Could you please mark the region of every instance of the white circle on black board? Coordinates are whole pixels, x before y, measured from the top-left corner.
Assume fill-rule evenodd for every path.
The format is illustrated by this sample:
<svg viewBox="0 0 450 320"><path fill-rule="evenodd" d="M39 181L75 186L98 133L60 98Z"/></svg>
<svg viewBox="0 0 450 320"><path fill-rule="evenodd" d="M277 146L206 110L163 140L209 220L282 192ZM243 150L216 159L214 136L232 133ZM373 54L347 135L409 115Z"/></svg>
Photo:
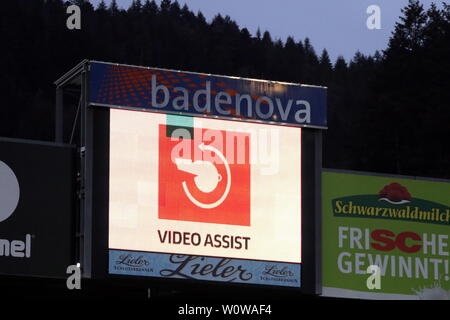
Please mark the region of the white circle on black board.
<svg viewBox="0 0 450 320"><path fill-rule="evenodd" d="M0 160L0 222L4 221L12 215L16 208L18 204L20 195L20 190L18 181L16 176L12 170L7 164Z"/></svg>

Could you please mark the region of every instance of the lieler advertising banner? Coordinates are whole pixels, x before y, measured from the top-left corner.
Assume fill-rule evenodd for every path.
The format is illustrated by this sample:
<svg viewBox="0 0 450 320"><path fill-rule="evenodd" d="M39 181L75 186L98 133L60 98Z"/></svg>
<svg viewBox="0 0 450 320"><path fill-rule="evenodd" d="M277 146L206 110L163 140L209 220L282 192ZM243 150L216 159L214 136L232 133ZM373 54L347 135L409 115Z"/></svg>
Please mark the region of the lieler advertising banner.
<svg viewBox="0 0 450 320"><path fill-rule="evenodd" d="M110 113L109 170L109 274L192 279L297 287L301 286L300 271L302 256L301 142L302 128L240 122L125 110L111 108Z"/></svg>
<svg viewBox="0 0 450 320"><path fill-rule="evenodd" d="M322 222L322 245L323 295L328 296L367 299L450 299L450 272L449 268L450 238L450 182L434 181L411 177L379 176L350 172L343 172L324 170L322 177Z"/></svg>
<svg viewBox="0 0 450 320"><path fill-rule="evenodd" d="M216 117L241 121L262 122L308 127L327 128L326 115L326 88L322 87L270 81L211 75L162 69L123 65L91 61L89 68L89 104L96 106L117 107L166 113Z"/></svg>

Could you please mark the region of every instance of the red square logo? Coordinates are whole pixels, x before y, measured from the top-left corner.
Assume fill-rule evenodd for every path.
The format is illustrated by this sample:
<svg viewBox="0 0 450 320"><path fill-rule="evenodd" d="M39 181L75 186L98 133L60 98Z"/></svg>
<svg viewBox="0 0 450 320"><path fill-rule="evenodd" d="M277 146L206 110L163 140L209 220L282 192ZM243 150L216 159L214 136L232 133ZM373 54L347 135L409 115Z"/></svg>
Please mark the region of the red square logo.
<svg viewBox="0 0 450 320"><path fill-rule="evenodd" d="M250 226L250 134L246 133L202 128L176 127L165 125L159 125L159 208L158 215L160 219L164 219L223 224Z"/></svg>

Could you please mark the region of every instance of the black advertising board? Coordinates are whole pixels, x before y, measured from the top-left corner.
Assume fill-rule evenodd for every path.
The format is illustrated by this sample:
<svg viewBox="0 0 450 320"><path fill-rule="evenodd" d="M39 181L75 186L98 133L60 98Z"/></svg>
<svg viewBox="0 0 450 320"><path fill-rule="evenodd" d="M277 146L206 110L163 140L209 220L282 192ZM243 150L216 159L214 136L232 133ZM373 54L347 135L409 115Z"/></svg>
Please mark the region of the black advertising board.
<svg viewBox="0 0 450 320"><path fill-rule="evenodd" d="M66 269L68 265L75 264L74 199L73 163L74 148L69 146L12 139L0 138L0 275L13 275L47 277L61 278L66 277Z"/></svg>

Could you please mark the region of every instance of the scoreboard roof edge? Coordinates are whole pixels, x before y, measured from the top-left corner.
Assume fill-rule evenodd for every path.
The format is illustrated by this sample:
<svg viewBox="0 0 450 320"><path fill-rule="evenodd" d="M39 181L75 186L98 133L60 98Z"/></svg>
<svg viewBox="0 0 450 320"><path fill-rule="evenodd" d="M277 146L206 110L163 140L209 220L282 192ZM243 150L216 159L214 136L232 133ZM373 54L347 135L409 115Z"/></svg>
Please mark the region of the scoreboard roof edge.
<svg viewBox="0 0 450 320"><path fill-rule="evenodd" d="M325 86L314 85L299 83L262 79L243 77L235 76L206 73L196 72L192 71L180 70L165 68L144 66L128 64L124 64L108 62L96 60L85 60L80 63L99 64L103 64L115 66L119 66L135 68L157 70L171 72L176 72L207 76L213 76L217 77L237 79L271 83L275 83L289 85L318 88L327 89L329 88Z"/></svg>

